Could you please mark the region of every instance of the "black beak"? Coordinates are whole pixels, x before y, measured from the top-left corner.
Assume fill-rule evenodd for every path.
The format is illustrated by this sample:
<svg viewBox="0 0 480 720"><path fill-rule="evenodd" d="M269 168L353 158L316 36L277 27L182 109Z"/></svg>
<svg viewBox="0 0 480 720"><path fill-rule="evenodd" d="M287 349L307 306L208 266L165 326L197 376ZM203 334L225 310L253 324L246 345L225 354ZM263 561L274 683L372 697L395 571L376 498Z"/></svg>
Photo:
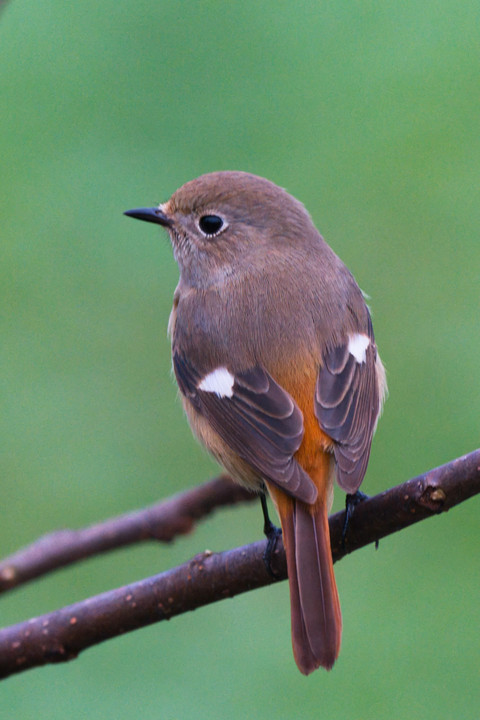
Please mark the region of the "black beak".
<svg viewBox="0 0 480 720"><path fill-rule="evenodd" d="M159 224L165 227L171 227L172 221L166 216L162 210L157 207L151 208L140 208L129 210L124 212L124 215L145 221Z"/></svg>

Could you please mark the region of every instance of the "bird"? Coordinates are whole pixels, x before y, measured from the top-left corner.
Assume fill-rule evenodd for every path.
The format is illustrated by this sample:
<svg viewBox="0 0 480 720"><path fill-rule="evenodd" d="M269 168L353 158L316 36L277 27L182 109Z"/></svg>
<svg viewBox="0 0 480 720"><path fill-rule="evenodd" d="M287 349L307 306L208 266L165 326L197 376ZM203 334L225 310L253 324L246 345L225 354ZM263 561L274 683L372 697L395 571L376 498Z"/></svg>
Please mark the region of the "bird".
<svg viewBox="0 0 480 720"><path fill-rule="evenodd" d="M158 224L168 231L180 274L169 322L173 367L187 419L195 436L236 481L262 496L267 491L280 518L289 580L293 655L300 672L307 675L319 667L331 670L339 654L342 631L342 618L331 553L328 514L332 504L334 479L349 497L355 497L366 471L373 437L386 393L385 371L376 347L370 312L363 294L351 273L319 233L303 204L282 188L267 179L243 171L221 171L204 174L180 187L165 204L126 211L127 216Z"/></svg>

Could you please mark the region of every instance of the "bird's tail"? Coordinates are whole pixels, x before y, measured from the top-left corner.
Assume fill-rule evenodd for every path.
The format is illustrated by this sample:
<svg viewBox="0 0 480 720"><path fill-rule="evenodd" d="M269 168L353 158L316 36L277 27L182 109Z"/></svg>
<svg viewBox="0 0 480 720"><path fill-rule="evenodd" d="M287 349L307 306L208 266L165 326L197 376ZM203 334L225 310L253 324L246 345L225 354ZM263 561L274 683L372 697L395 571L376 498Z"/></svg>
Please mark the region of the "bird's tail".
<svg viewBox="0 0 480 720"><path fill-rule="evenodd" d="M338 656L340 648L342 623L340 606L333 568L327 510L325 502L319 500L312 506L308 506L303 503L273 489L272 495L280 516L286 553L290 590L292 638L294 656L298 667L303 674L307 675L320 666L330 670Z"/></svg>

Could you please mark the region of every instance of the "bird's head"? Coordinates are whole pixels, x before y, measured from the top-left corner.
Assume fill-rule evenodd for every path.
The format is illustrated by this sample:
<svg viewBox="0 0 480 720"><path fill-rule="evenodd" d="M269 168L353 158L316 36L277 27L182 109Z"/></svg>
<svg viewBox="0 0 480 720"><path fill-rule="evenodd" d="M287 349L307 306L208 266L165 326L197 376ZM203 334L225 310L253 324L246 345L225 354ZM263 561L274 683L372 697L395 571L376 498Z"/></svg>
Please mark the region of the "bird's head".
<svg viewBox="0 0 480 720"><path fill-rule="evenodd" d="M243 172L222 171L204 175L187 183L177 190L168 201L154 208L143 208L127 211L126 215L143 220L160 224L168 230L183 282L193 287L206 287L224 282L226 278L236 273L240 273L252 266L265 265L277 257L297 247L313 236L318 237L309 215L302 204L284 190L266 179Z"/></svg>

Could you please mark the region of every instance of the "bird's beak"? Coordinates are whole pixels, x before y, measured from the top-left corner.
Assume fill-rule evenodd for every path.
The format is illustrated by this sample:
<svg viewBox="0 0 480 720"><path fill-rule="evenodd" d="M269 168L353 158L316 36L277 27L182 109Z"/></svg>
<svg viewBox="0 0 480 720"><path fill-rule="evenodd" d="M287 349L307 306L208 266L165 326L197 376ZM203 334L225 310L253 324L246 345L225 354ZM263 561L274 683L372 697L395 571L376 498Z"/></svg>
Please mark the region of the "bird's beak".
<svg viewBox="0 0 480 720"><path fill-rule="evenodd" d="M124 215L148 222L159 224L165 227L171 227L173 223L171 219L158 207L154 207L150 208L140 208L129 210L124 212Z"/></svg>

